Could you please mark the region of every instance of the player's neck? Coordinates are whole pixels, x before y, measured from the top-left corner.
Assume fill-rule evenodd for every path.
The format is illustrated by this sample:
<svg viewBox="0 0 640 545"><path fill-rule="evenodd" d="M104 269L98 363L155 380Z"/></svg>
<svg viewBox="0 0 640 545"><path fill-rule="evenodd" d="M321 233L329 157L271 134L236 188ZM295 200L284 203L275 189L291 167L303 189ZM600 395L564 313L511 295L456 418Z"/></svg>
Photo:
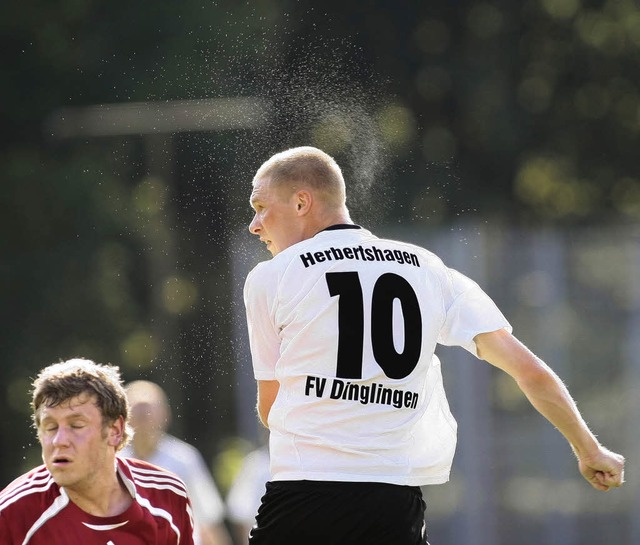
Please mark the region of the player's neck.
<svg viewBox="0 0 640 545"><path fill-rule="evenodd" d="M148 460L154 453L158 447L160 440L164 434L161 432L148 434L135 434L131 444L134 457L144 460Z"/></svg>
<svg viewBox="0 0 640 545"><path fill-rule="evenodd" d="M64 487L65 491L73 503L84 512L94 516L105 517L115 516L120 514L128 508L132 502L132 498L130 494L116 472L115 472L107 479L96 479L93 484L82 487Z"/></svg>
<svg viewBox="0 0 640 545"><path fill-rule="evenodd" d="M332 213L320 214L316 217L316 221L312 223L309 230L312 236L332 226L346 224L353 224L349 214L346 210L334 210L330 212Z"/></svg>

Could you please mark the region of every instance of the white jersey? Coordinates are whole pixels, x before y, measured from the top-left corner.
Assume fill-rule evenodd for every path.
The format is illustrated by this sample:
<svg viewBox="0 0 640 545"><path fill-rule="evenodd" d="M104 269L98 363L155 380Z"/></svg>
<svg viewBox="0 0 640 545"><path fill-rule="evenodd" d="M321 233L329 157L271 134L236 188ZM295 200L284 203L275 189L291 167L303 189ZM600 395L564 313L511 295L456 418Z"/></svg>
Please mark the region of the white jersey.
<svg viewBox="0 0 640 545"><path fill-rule="evenodd" d="M446 267L438 257L419 246L379 238L357 226L332 227L277 254L273 259L258 264L247 277L244 294L255 379L279 381L280 389L269 414L271 466L272 480L372 481L414 486L447 482L455 450L457 424L451 414L444 391L439 361L435 354L436 344L462 346L477 356L473 338L480 333L511 327L501 312L476 283L455 270Z"/></svg>

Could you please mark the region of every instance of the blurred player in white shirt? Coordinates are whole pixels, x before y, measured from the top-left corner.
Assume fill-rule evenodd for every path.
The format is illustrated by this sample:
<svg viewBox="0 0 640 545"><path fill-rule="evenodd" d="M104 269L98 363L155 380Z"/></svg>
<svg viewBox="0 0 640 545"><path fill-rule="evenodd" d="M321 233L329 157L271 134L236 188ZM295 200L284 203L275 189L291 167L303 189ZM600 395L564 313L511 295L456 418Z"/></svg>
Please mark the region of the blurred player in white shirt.
<svg viewBox="0 0 640 545"><path fill-rule="evenodd" d="M160 386L150 381L139 380L128 383L125 387L131 413L131 425L135 432L130 443L122 450L121 455L143 460L164 468L178 475L186 484L193 506L195 526L195 545L230 545L231 539L224 523L225 510L223 501L200 452L193 446L167 433L171 417L170 406L166 395Z"/></svg>
<svg viewBox="0 0 640 545"><path fill-rule="evenodd" d="M255 523L255 516L260 505L261 499L265 492L265 486L270 477L268 448L266 444L247 454L242 463L232 483L227 496L227 517L233 528L233 535L238 544L247 542L250 531Z"/></svg>

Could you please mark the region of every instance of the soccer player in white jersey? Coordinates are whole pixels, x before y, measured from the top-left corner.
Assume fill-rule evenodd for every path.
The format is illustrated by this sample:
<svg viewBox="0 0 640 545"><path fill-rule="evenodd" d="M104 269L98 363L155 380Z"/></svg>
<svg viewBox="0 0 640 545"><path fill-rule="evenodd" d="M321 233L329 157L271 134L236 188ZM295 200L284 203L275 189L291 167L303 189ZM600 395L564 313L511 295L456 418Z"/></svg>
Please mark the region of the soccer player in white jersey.
<svg viewBox="0 0 640 545"><path fill-rule="evenodd" d="M331 157L316 148L300 147L276 154L261 166L254 177L250 203L255 213L248 229L267 245L274 258L257 265L246 278L244 295L255 378L257 382L259 418L270 431L271 478L251 533L250 544L414 545L427 543L421 485L447 482L456 444L456 423L449 410L443 387L439 362L434 353L437 344L460 346L511 375L536 409L564 434L577 456L579 471L598 491L622 486L624 458L602 446L586 425L565 386L553 371L512 335L510 325L493 302L474 281L445 266L437 256L415 245L379 238L352 222L346 205L345 184L339 167Z"/></svg>
<svg viewBox="0 0 640 545"><path fill-rule="evenodd" d="M147 545L152 543L171 545L193 545L193 514L184 482L172 473L143 461L116 457L116 453L129 440L128 407L118 368L82 359L73 359L45 367L35 380L32 402L34 424L41 444L44 464L19 477L0 492L0 544L5 545Z"/></svg>

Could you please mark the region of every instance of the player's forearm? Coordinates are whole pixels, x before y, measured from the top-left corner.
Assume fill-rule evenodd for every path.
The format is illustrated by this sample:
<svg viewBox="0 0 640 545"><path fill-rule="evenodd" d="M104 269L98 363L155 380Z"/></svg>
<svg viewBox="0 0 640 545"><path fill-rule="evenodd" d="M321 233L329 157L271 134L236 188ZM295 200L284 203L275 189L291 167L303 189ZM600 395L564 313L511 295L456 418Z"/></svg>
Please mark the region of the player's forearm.
<svg viewBox="0 0 640 545"><path fill-rule="evenodd" d="M257 408L258 416L262 424L268 429L268 422L269 414L273 405L279 390L279 382L274 380L270 381L265 381L263 380L258 382Z"/></svg>
<svg viewBox="0 0 640 545"><path fill-rule="evenodd" d="M571 445L578 457L588 456L599 448L599 442L589 429L567 389L555 373L542 362L539 362L539 369L534 373L530 373L527 377L517 380L519 386L533 406L551 423L559 430Z"/></svg>
<svg viewBox="0 0 640 545"><path fill-rule="evenodd" d="M231 538L225 527L221 524L215 524L200 528L201 534L201 543L204 545L231 545Z"/></svg>
<svg viewBox="0 0 640 545"><path fill-rule="evenodd" d="M479 357L508 373L516 382L534 407L562 433L580 457L594 453L599 447L597 440L585 423L567 389L554 371L518 340L504 329L498 331L480 334L475 337Z"/></svg>

